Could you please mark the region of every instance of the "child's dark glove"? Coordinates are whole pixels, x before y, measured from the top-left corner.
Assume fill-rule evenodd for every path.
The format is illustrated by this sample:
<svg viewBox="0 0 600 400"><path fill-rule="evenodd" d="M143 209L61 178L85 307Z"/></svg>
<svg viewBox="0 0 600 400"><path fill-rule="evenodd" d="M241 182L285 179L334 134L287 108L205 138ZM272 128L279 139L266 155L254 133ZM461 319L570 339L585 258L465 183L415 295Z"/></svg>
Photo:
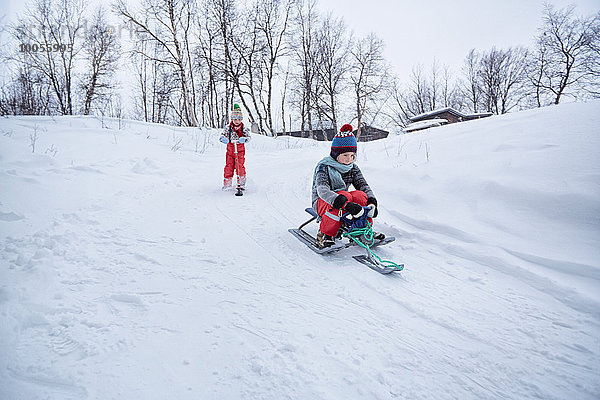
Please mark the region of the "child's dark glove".
<svg viewBox="0 0 600 400"><path fill-rule="evenodd" d="M371 209L368 214L369 218L373 218L377 217L378 213L377 204L377 200L373 197L369 197L367 201L367 203L371 208Z"/></svg>
<svg viewBox="0 0 600 400"><path fill-rule="evenodd" d="M363 207L356 203L350 202L348 202L344 207L344 209L350 213L355 218L359 218L363 215L364 211Z"/></svg>
<svg viewBox="0 0 600 400"><path fill-rule="evenodd" d="M339 194L335 199L332 205L334 209L341 209L348 201L347 197L343 195Z"/></svg>

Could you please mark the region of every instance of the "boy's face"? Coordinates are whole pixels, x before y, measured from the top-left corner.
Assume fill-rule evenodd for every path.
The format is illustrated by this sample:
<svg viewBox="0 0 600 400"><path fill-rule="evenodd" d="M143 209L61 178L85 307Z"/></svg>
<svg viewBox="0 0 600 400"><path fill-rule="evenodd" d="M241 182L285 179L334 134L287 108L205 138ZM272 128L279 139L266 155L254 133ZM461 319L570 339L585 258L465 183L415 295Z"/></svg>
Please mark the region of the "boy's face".
<svg viewBox="0 0 600 400"><path fill-rule="evenodd" d="M242 120L240 119L232 119L233 124L237 127L238 126L242 123Z"/></svg>
<svg viewBox="0 0 600 400"><path fill-rule="evenodd" d="M343 164L348 165L354 162L356 158L356 154L353 152L346 152L337 156L336 160L340 163Z"/></svg>

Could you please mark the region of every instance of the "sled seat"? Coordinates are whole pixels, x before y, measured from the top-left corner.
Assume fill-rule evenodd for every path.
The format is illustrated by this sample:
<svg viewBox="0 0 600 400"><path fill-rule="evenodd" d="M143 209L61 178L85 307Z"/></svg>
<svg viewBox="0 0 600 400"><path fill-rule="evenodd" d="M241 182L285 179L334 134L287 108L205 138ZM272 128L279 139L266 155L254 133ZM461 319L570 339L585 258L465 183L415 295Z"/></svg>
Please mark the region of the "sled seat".
<svg viewBox="0 0 600 400"><path fill-rule="evenodd" d="M316 212L313 208L309 207L304 210L312 216L312 218L302 224L298 229L300 230L310 223L316 220L318 222L322 221L321 220L321 218Z"/></svg>
<svg viewBox="0 0 600 400"><path fill-rule="evenodd" d="M318 220L316 221L319 222L321 218L312 207L309 207L304 210Z"/></svg>

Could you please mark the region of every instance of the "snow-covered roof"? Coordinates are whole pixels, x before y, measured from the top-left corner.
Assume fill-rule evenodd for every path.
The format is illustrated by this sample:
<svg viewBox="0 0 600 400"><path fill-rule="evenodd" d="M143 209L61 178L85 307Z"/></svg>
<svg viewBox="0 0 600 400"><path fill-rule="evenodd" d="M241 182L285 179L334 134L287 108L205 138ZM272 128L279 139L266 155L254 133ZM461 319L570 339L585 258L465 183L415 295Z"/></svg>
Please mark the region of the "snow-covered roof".
<svg viewBox="0 0 600 400"><path fill-rule="evenodd" d="M409 119L412 122L417 122L423 120L428 120L435 116L446 112L454 115L459 118L463 120L467 120L480 118L487 117L493 115L493 113L489 112L472 113L466 114L456 110L451 107L447 107L438 109L424 113L414 116Z"/></svg>
<svg viewBox="0 0 600 400"><path fill-rule="evenodd" d="M415 122L410 124L403 128L403 132L410 132L425 129L432 127L440 126L448 123L448 120L439 118L435 119L430 119L423 121Z"/></svg>
<svg viewBox="0 0 600 400"><path fill-rule="evenodd" d="M429 117L437 115L446 112L448 112L455 115L458 117L466 118L466 115L456 110L451 107L446 107L444 108L435 110L417 115L410 118L410 121L416 122L425 119L429 119Z"/></svg>

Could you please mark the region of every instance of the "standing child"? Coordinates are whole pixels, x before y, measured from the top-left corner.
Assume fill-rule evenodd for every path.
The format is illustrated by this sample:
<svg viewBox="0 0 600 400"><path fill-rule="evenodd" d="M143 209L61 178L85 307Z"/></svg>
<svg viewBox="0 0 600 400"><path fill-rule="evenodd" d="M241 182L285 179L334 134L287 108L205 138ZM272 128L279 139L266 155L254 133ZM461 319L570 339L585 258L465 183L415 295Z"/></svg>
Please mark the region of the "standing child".
<svg viewBox="0 0 600 400"><path fill-rule="evenodd" d="M226 156L226 164L224 170L224 180L223 191L232 187L233 176L235 171L237 175L237 187L244 189L246 183L245 156L245 145L250 139L249 129L244 128L242 112L238 104L234 104L232 112L231 123L225 129L219 141L227 145Z"/></svg>
<svg viewBox="0 0 600 400"><path fill-rule="evenodd" d="M368 205L371 209L368 213L370 219L378 215L377 202L372 191L355 162L357 149L357 143L350 124L345 124L341 128L339 133L333 138L330 155L319 162L315 169L312 188L312 207L322 218L317 236L317 245L321 248L333 245L341 224L341 215L345 211L358 218L366 211L362 207ZM384 235L376 232L375 239L385 239ZM356 190L348 192L351 184ZM372 224L372 219L368 220Z"/></svg>

